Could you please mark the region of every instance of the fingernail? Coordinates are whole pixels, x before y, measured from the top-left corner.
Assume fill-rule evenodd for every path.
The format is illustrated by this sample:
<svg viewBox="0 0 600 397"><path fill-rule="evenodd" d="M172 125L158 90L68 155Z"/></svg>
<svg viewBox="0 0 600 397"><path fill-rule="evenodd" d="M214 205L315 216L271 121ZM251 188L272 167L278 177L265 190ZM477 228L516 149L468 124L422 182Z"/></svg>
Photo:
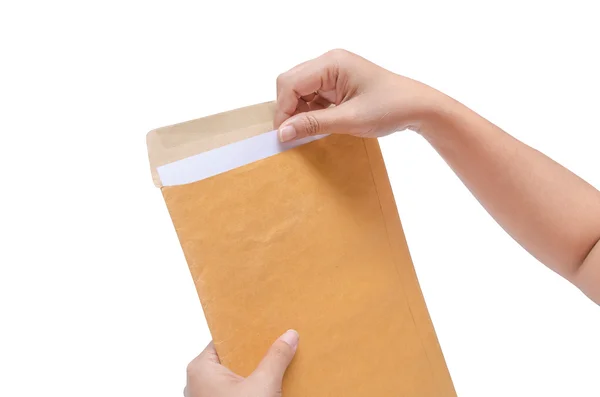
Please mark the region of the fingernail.
<svg viewBox="0 0 600 397"><path fill-rule="evenodd" d="M293 330L288 330L288 331L278 338L282 341L286 343L295 350L297 348L299 340L299 335L297 331Z"/></svg>
<svg viewBox="0 0 600 397"><path fill-rule="evenodd" d="M281 142L286 142L291 140L295 138L297 134L295 129L293 125L287 125L285 126L279 130L279 138Z"/></svg>

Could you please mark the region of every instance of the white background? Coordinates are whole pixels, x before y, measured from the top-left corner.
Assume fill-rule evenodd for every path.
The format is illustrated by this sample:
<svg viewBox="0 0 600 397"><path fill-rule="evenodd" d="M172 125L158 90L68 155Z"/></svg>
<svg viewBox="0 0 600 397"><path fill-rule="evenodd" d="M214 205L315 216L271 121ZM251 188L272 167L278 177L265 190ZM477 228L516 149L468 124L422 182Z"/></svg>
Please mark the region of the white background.
<svg viewBox="0 0 600 397"><path fill-rule="evenodd" d="M2 1L0 8L0 202L0 396L181 396L186 365L210 339L189 272L161 195L150 180L144 134L154 128L273 99L277 74L335 47L354 51L385 67L427 83L451 95L522 140L554 158L600 188L599 65L600 24L592 2L549 2L370 1L354 6L347 2L188 2L112 1L94 2ZM408 131L381 140L414 263L459 396L600 396L600 309L573 287L535 261L497 226L424 140Z"/></svg>

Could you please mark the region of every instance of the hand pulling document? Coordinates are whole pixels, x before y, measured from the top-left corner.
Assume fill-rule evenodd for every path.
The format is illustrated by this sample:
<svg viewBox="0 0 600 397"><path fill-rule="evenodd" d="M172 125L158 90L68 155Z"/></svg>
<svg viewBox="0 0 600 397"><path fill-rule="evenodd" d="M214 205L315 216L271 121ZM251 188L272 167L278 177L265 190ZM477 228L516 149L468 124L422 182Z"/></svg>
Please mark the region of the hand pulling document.
<svg viewBox="0 0 600 397"><path fill-rule="evenodd" d="M379 146L377 140L340 135L316 136L285 144L280 144L272 125L274 102L267 102L153 130L146 136L153 180L162 193L194 282L216 349L223 365L245 377L253 371L275 339L291 327L300 333L300 342L296 355L284 378L283 393L284 397L383 397L387 396L428 397L455 397L456 393L415 273Z"/></svg>

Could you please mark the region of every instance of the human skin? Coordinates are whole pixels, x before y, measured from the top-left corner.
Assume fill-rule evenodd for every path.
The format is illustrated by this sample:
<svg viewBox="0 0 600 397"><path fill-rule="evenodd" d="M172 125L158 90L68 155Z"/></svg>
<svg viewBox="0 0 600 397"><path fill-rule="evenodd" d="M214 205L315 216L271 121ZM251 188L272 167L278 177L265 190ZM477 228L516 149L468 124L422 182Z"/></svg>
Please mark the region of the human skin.
<svg viewBox="0 0 600 397"><path fill-rule="evenodd" d="M282 381L285 371L292 360L296 351L299 340L298 332L290 329L276 340L254 372L246 378L241 377L220 364L219 358L212 342L206 347L204 351L187 366L187 384L184 390L184 397L274 397L281 396L282 390Z"/></svg>
<svg viewBox="0 0 600 397"><path fill-rule="evenodd" d="M317 58L307 61L280 75L277 80L277 105L273 125L279 132L280 141L288 141L318 134L347 134L367 138L378 138L397 131L409 129L422 135L442 157L494 219L521 245L541 262L576 286L593 301L600 305L600 192L580 178L545 155L521 142L454 99L422 83L386 70L353 53L342 50L333 50ZM281 359L279 365L259 366L257 372L263 374L257 382L255 374L244 380L220 365L212 344L188 368L187 397L269 397L281 395L281 378L292 358L298 342L296 338L290 346L279 339L275 345ZM272 347L265 360L274 352Z"/></svg>

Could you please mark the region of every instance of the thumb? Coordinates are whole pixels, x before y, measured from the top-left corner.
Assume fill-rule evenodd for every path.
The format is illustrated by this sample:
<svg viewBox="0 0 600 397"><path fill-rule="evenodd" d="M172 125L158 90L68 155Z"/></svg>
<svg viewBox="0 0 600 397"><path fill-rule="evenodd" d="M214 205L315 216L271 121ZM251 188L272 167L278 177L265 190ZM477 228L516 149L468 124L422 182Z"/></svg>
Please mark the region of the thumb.
<svg viewBox="0 0 600 397"><path fill-rule="evenodd" d="M349 107L344 104L336 106L297 114L282 123L278 130L279 140L283 142L299 139L309 136L336 133L349 133L352 127L351 122L353 118Z"/></svg>
<svg viewBox="0 0 600 397"><path fill-rule="evenodd" d="M251 376L263 379L281 385L282 380L286 370L294 356L298 345L299 337L298 333L294 330L289 330L278 338L269 350L257 368Z"/></svg>

